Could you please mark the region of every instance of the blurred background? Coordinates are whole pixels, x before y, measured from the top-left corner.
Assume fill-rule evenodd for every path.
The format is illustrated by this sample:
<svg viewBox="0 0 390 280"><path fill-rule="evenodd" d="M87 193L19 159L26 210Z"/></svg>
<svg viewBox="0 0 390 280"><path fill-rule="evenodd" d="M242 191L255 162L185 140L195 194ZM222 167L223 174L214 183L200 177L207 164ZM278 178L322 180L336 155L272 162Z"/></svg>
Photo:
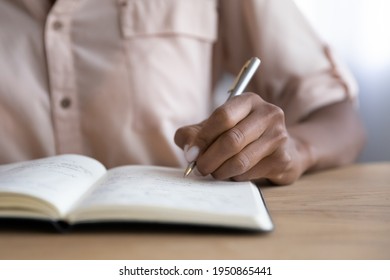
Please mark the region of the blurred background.
<svg viewBox="0 0 390 280"><path fill-rule="evenodd" d="M367 144L359 160L363 162L390 160L390 29L390 0L294 0L318 34L333 47L348 65L358 82L360 90L360 100L359 110L367 131L368 137Z"/></svg>

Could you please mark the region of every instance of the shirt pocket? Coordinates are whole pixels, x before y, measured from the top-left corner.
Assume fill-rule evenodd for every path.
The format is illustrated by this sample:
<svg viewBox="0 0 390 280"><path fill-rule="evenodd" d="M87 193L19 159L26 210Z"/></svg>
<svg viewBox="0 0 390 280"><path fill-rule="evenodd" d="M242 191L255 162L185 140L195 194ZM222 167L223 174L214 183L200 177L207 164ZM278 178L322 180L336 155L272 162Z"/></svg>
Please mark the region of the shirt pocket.
<svg viewBox="0 0 390 280"><path fill-rule="evenodd" d="M128 94L127 98L128 114L132 116L132 128L138 131L154 131L163 125L167 127L177 127L204 119L208 114L210 92L213 44L217 37L217 27L218 17L216 0L119 0L120 29L128 76ZM173 130L166 134L173 135Z"/></svg>
<svg viewBox="0 0 390 280"><path fill-rule="evenodd" d="M120 9L120 27L123 38L128 39L135 39L136 37L159 36L185 36L204 41L213 42L217 39L217 24L218 20L217 11L217 4L216 0L118 0Z"/></svg>

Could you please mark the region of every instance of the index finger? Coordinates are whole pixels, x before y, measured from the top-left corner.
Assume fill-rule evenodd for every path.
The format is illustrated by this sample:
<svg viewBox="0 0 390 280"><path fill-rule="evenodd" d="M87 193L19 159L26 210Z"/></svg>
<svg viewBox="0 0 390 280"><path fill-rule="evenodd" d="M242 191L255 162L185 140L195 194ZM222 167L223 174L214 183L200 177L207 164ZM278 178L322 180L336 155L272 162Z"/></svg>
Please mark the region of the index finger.
<svg viewBox="0 0 390 280"><path fill-rule="evenodd" d="M253 93L247 93L242 95L234 97L230 99L225 103L216 109L207 120L204 121L203 125L199 131L193 143L190 143L190 146L197 146L201 152L205 150L223 133L237 125L240 121L246 117L251 113L253 106L253 99L252 97Z"/></svg>

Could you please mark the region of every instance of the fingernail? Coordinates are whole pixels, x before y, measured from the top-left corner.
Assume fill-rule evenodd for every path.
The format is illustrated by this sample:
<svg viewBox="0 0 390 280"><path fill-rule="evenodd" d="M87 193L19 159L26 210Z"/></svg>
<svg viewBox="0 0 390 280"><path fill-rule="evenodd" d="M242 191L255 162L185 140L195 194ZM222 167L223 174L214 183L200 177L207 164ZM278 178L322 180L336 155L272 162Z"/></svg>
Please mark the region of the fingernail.
<svg viewBox="0 0 390 280"><path fill-rule="evenodd" d="M184 147L183 151L185 152L183 153L187 153L189 146L189 144L186 144Z"/></svg>
<svg viewBox="0 0 390 280"><path fill-rule="evenodd" d="M192 147L188 149L188 147L184 154L187 161L190 162L195 161L199 154L199 148L196 146L192 146Z"/></svg>

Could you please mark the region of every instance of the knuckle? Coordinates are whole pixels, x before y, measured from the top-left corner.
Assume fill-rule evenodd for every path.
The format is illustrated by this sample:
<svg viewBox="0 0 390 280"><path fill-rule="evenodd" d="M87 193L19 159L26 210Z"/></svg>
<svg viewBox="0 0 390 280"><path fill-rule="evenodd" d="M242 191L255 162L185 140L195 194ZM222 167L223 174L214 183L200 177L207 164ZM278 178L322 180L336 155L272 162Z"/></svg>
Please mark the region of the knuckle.
<svg viewBox="0 0 390 280"><path fill-rule="evenodd" d="M285 126L284 120L280 119L279 120L273 121L272 120L273 125L268 129L270 129L269 132L272 136L274 143L278 146L280 146L284 144L288 141L289 137L289 135Z"/></svg>
<svg viewBox="0 0 390 280"><path fill-rule="evenodd" d="M234 127L225 133L223 137L222 142L225 148L236 152L241 150L243 143L245 143L245 134L238 128Z"/></svg>
<svg viewBox="0 0 390 280"><path fill-rule="evenodd" d="M274 111L276 116L280 118L284 119L285 115L283 110L279 107L275 105L273 105Z"/></svg>
<svg viewBox="0 0 390 280"><path fill-rule="evenodd" d="M288 185L293 183L298 177L298 173L295 167L294 166L293 160L291 156L288 152L284 151L278 155L278 170L273 177L273 181L278 184Z"/></svg>
<svg viewBox="0 0 390 280"><path fill-rule="evenodd" d="M283 110L279 107L273 104L269 104L269 113L273 119L284 122L285 116L285 114Z"/></svg>
<svg viewBox="0 0 390 280"><path fill-rule="evenodd" d="M245 172L249 169L251 165L251 161L247 154L242 152L238 154L232 158L232 166L236 173L240 174Z"/></svg>
<svg viewBox="0 0 390 280"><path fill-rule="evenodd" d="M213 116L220 125L227 128L233 127L235 125L235 121L232 114L231 109L229 106L220 106L213 112Z"/></svg>
<svg viewBox="0 0 390 280"><path fill-rule="evenodd" d="M292 166L292 158L290 154L286 151L283 151L280 156L279 159L280 165L282 168L282 172L287 172L291 170Z"/></svg>
<svg viewBox="0 0 390 280"><path fill-rule="evenodd" d="M262 98L260 94L252 92L246 92L245 95L247 95L250 100L251 101L253 105L257 105L259 104L266 103L263 98Z"/></svg>
<svg viewBox="0 0 390 280"><path fill-rule="evenodd" d="M270 135L271 136L269 142L270 149L274 150L275 152L279 150L283 150L287 148L286 147L289 137L288 133L284 127L282 126L275 126L271 128Z"/></svg>
<svg viewBox="0 0 390 280"><path fill-rule="evenodd" d="M247 96L251 101L252 102L257 102L261 100L261 97L257 94L253 92L246 92L245 95L241 95L243 96Z"/></svg>
<svg viewBox="0 0 390 280"><path fill-rule="evenodd" d="M280 129L279 127L278 138L278 142L282 144L285 144L288 140L289 136L287 132L284 128L285 127L281 127Z"/></svg>

